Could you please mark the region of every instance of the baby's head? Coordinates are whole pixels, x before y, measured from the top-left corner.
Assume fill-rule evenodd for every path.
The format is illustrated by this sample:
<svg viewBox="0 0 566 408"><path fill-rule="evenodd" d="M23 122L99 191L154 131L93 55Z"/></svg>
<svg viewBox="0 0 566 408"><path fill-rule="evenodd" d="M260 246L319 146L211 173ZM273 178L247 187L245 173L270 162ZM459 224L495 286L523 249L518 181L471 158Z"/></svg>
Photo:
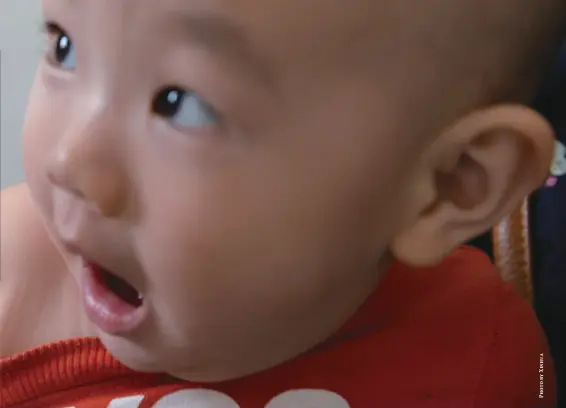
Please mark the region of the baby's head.
<svg viewBox="0 0 566 408"><path fill-rule="evenodd" d="M552 132L542 118L517 104L528 100L560 36L558 16L566 14L563 0L310 0L306 1L270 0L206 1L177 0L43 0L49 42L32 91L24 135L26 172L33 195L52 233L68 251L69 266L81 285L81 256L104 266L143 294L139 321L127 330L98 333L110 352L132 368L143 371L164 371L190 380L213 381L239 377L280 363L316 345L338 329L372 292L391 258L416 266L434 265L458 245L488 229L545 179L552 153Z"/></svg>

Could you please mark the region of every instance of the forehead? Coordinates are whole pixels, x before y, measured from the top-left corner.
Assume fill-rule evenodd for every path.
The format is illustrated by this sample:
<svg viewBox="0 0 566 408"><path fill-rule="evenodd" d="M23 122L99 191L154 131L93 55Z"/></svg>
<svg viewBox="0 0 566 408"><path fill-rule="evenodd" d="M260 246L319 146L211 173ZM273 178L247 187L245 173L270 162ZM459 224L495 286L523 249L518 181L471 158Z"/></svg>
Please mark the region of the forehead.
<svg viewBox="0 0 566 408"><path fill-rule="evenodd" d="M275 28L282 26L289 29L288 35L297 30L302 32L307 28L319 29L329 26L335 26L353 18L367 0L358 0L353 3L333 0L178 0L43 0L44 9L71 13L75 16L91 17L95 18L104 16L104 21L108 23L119 22L141 23L149 21L148 16L157 21L164 18L172 19L178 16L193 15L201 15L212 16L225 19L248 30Z"/></svg>
<svg viewBox="0 0 566 408"><path fill-rule="evenodd" d="M172 31L182 31L206 41L210 45L229 45L236 48L243 38L254 48L268 54L297 57L304 56L311 61L328 53L336 55L342 50L350 53L371 38L375 38L387 20L385 6L388 1L357 0L353 1L333 0L119 0L43 0L44 9L48 19L53 15L63 15L78 26L97 31L97 35L102 36L106 33L135 33L135 37L156 36Z"/></svg>
<svg viewBox="0 0 566 408"><path fill-rule="evenodd" d="M380 5L384 5L387 1L356 0L349 2L337 0L161 0L157 1L153 0L43 0L44 6L63 8L73 11L82 10L104 10L110 13L118 13L123 16L147 13L188 12L197 13L201 12L214 13L239 20L253 21L254 20L275 22L275 20L285 22L292 16L296 20L305 19L313 23L325 21L332 21L338 17L348 18L362 11L367 12L369 8L375 9Z"/></svg>

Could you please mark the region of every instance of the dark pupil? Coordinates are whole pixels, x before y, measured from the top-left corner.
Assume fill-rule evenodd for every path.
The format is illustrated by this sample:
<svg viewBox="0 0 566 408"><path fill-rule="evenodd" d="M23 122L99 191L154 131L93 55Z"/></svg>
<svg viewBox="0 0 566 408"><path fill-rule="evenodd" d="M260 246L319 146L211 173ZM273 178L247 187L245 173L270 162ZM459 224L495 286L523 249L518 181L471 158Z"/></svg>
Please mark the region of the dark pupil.
<svg viewBox="0 0 566 408"><path fill-rule="evenodd" d="M65 60L69 53L71 48L71 42L68 36L64 35L61 35L58 40L57 42L56 53L56 58L58 62L62 62Z"/></svg>
<svg viewBox="0 0 566 408"><path fill-rule="evenodd" d="M178 112L184 97L185 96L184 92L178 89L170 88L162 91L157 95L154 101L153 106L153 111L157 114L166 117L173 117Z"/></svg>

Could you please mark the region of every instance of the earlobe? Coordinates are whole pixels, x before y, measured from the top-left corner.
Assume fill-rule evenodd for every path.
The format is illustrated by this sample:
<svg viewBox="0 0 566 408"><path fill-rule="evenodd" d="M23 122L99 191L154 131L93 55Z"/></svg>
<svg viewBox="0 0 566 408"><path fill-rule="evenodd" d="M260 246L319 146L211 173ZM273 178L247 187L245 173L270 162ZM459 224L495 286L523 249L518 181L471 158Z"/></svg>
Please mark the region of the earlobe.
<svg viewBox="0 0 566 408"><path fill-rule="evenodd" d="M438 219L425 216L420 218L418 222L411 227L399 232L392 241L389 248L392 255L395 259L409 266L416 267L427 267L434 266L440 263L455 247L452 243L454 239L448 235L448 231L444 232L442 228L438 228Z"/></svg>
<svg viewBox="0 0 566 408"><path fill-rule="evenodd" d="M542 184L548 175L553 152L554 140L552 129L545 119L530 109L518 106L500 106L472 113L447 129L433 144L428 152L435 192L436 202L423 209L415 223L397 234L390 246L391 253L400 261L410 265L424 267L436 264L454 249L491 228L505 216L519 206L522 200Z"/></svg>

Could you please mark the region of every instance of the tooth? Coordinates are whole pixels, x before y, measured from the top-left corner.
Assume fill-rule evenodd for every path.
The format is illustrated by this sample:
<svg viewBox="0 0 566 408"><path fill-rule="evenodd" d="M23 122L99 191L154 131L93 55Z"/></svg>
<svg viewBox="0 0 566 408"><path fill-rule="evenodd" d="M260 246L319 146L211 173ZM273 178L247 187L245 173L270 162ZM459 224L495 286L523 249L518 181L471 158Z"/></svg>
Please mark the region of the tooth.
<svg viewBox="0 0 566 408"><path fill-rule="evenodd" d="M137 296L138 300L143 300L143 293L142 295L139 291Z"/></svg>

